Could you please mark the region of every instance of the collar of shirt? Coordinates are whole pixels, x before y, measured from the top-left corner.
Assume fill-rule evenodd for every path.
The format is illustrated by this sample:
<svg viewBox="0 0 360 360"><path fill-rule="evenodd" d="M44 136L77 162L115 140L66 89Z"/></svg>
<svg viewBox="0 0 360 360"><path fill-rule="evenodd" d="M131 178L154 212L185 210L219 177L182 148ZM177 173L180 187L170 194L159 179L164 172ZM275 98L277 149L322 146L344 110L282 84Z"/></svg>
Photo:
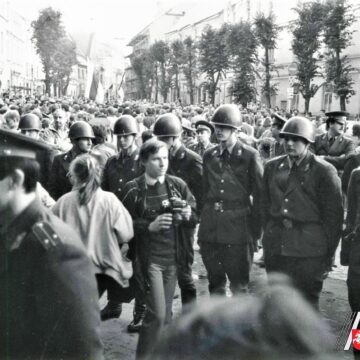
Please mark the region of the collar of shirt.
<svg viewBox="0 0 360 360"><path fill-rule="evenodd" d="M327 137L329 141L331 140L335 141L340 135L335 136L331 137L330 137L329 133L327 133Z"/></svg>
<svg viewBox="0 0 360 360"><path fill-rule="evenodd" d="M234 143L229 146L223 147L220 143L220 155L222 155L225 149L227 149L230 155L231 155L234 148L236 144L236 140Z"/></svg>
<svg viewBox="0 0 360 360"><path fill-rule="evenodd" d="M294 161L292 161L288 155L287 159L288 157L288 161L290 168L292 168L294 164L295 163L297 167L299 166L306 156L307 154L306 150L303 155L298 159Z"/></svg>
<svg viewBox="0 0 360 360"><path fill-rule="evenodd" d="M146 173L145 174L145 180L147 185L152 186L154 186L158 181L161 184L163 184L165 180L165 176L164 175L157 178L154 178L150 176Z"/></svg>

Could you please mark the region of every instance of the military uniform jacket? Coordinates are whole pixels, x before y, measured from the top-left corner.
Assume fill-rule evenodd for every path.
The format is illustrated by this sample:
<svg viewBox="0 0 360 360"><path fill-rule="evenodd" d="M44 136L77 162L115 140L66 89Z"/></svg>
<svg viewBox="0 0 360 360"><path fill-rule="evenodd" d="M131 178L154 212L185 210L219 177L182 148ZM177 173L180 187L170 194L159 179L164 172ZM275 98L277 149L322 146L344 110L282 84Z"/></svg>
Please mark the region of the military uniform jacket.
<svg viewBox="0 0 360 360"><path fill-rule="evenodd" d="M229 165L225 166L222 165L221 151L220 144L206 151L204 155L204 171L203 178L204 206L201 215L199 233L199 241L204 242L233 244L240 244L251 243L252 240L257 240L261 234L260 213L260 207L261 185L263 173L263 166L258 151L249 146L237 141L230 156ZM253 224L253 219L258 222L254 228Z"/></svg>
<svg viewBox="0 0 360 360"><path fill-rule="evenodd" d="M36 199L11 223L5 232L3 228L0 237L0 359L49 359L53 360L92 359L103 359L100 336L100 323L97 288L93 270L82 243L75 232L59 219L47 211Z"/></svg>
<svg viewBox="0 0 360 360"><path fill-rule="evenodd" d="M336 167L337 170L343 170L346 162L348 158L355 150L355 146L353 140L343 135L339 135L334 142L330 145L328 133L316 136L313 146L314 153L317 155L321 155L325 156L325 160Z"/></svg>
<svg viewBox="0 0 360 360"><path fill-rule="evenodd" d="M350 178L353 171L355 169L360 166L360 155L359 153L355 153L348 158L345 164L344 170L341 178L342 182L342 187L344 194L347 194Z"/></svg>
<svg viewBox="0 0 360 360"><path fill-rule="evenodd" d="M199 143L193 144L193 145L189 147L189 149L195 152L201 156L202 158L206 150L211 148L215 146L216 145L210 142L205 148L201 143Z"/></svg>
<svg viewBox="0 0 360 360"><path fill-rule="evenodd" d="M102 187L105 191L109 191L114 193L120 200L122 196L121 194L124 188L126 183L141 175L144 171L139 158L139 150L137 147L130 156L125 155L121 150L117 155L110 157L106 163L103 174L103 178Z"/></svg>
<svg viewBox="0 0 360 360"><path fill-rule="evenodd" d="M51 196L56 200L66 193L70 192L72 189L72 185L67 175L68 173L71 161L75 159L77 155L73 150L68 151L68 152L55 156L52 166L49 179L47 188Z"/></svg>
<svg viewBox="0 0 360 360"><path fill-rule="evenodd" d="M269 161L265 166L263 185L262 208L264 233L263 242L265 254L273 254L300 257L312 257L321 256L332 257L335 252L341 234L343 217L342 197L340 180L334 167L322 159L309 152L299 165L291 168L288 156L280 156Z"/></svg>
<svg viewBox="0 0 360 360"><path fill-rule="evenodd" d="M201 157L193 151L187 148L182 144L177 151L174 156L169 155L169 163L168 174L173 175L179 177L184 180L195 197L198 209L200 211L203 203L202 198L203 198L202 183L203 166Z"/></svg>

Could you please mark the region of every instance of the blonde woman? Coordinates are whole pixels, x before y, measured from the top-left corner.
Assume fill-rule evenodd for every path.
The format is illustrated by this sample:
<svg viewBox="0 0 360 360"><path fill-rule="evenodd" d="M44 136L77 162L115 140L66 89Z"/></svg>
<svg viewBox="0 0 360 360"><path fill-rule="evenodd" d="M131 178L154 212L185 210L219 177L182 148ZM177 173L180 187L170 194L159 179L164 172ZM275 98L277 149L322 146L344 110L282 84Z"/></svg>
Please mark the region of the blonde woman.
<svg viewBox="0 0 360 360"><path fill-rule="evenodd" d="M132 220L127 210L113 193L103 191L100 186L101 182L101 167L95 157L89 153L77 157L71 164L68 175L73 185L73 190L59 198L52 210L58 216L77 231L86 247L88 254L94 265L98 288L100 297L107 289L109 301L106 307L101 312L102 320L121 316L121 299L124 288L130 286L128 281L132 274L131 262L125 257L128 249L127 243L133 238L133 227Z"/></svg>

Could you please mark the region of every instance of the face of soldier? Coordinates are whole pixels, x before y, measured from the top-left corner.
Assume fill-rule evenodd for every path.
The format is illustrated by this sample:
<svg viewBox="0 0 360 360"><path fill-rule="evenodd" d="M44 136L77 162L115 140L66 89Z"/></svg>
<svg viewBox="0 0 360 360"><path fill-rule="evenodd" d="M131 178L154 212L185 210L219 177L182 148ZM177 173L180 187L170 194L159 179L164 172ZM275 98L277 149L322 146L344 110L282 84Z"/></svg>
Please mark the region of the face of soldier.
<svg viewBox="0 0 360 360"><path fill-rule="evenodd" d="M151 178L157 178L162 176L165 175L168 168L168 149L165 147L161 147L158 152L154 154L150 154L148 158L144 163L145 171Z"/></svg>
<svg viewBox="0 0 360 360"><path fill-rule="evenodd" d="M66 122L65 112L58 110L56 110L53 115L54 121L54 126L55 130L63 130L65 126Z"/></svg>
<svg viewBox="0 0 360 360"><path fill-rule="evenodd" d="M272 135L276 140L279 136L280 132L280 130L277 124L276 123L272 123L271 129Z"/></svg>
<svg viewBox="0 0 360 360"><path fill-rule="evenodd" d="M131 135L118 135L117 137L117 141L119 149L126 150L132 146L134 142L135 138L135 136L130 134Z"/></svg>
<svg viewBox="0 0 360 360"><path fill-rule="evenodd" d="M199 143L203 144L207 144L210 140L211 133L209 131L205 130L201 130L197 131L197 138Z"/></svg>
<svg viewBox="0 0 360 360"><path fill-rule="evenodd" d="M299 137L293 136L286 136L284 137L285 143L285 149L287 154L292 158L300 158L308 148L308 144L303 140Z"/></svg>
<svg viewBox="0 0 360 360"><path fill-rule="evenodd" d="M336 136L343 134L345 130L345 123L335 121L335 122L330 124L329 128L333 135Z"/></svg>
<svg viewBox="0 0 360 360"><path fill-rule="evenodd" d="M39 131L35 130L21 130L21 134L22 134L31 138L38 140L39 138Z"/></svg>
<svg viewBox="0 0 360 360"><path fill-rule="evenodd" d="M92 145L92 141L91 138L78 138L80 139L76 139L73 144L81 153L88 153L91 149Z"/></svg>
<svg viewBox="0 0 360 360"><path fill-rule="evenodd" d="M225 142L228 140L229 140L233 133L234 132L232 128L224 126L217 126L216 124L215 129L215 131L217 139L221 142Z"/></svg>

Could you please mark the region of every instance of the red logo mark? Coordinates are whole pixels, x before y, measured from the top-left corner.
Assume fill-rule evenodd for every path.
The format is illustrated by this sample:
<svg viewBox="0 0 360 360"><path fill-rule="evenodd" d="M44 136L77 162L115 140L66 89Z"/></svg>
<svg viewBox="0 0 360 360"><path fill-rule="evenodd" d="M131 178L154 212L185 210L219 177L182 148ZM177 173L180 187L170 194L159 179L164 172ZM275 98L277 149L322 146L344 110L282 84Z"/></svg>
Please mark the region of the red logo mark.
<svg viewBox="0 0 360 360"><path fill-rule="evenodd" d="M360 350L360 330L358 329L352 329L352 344L355 349Z"/></svg>

